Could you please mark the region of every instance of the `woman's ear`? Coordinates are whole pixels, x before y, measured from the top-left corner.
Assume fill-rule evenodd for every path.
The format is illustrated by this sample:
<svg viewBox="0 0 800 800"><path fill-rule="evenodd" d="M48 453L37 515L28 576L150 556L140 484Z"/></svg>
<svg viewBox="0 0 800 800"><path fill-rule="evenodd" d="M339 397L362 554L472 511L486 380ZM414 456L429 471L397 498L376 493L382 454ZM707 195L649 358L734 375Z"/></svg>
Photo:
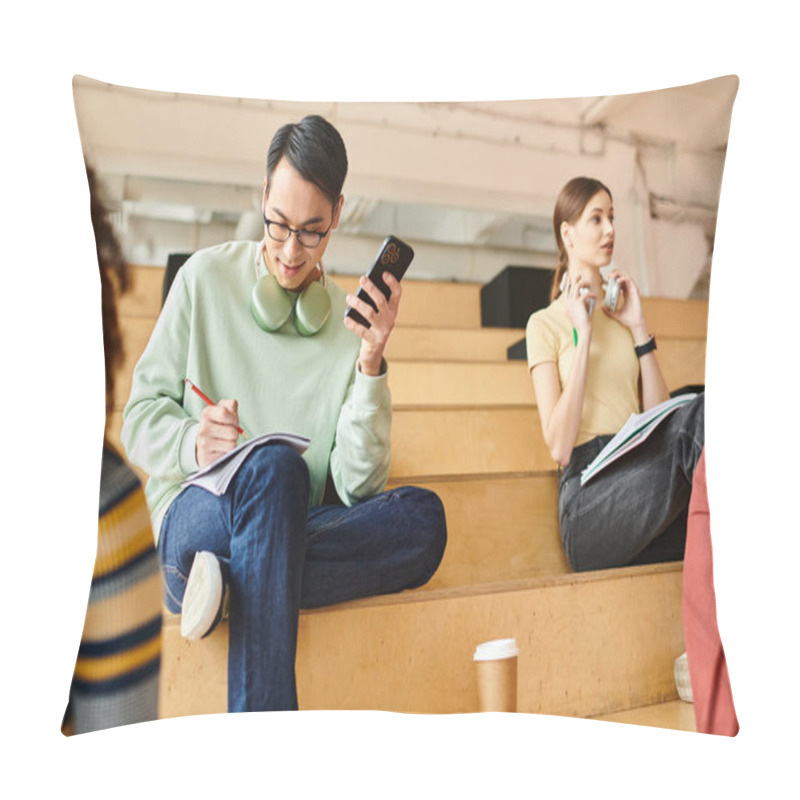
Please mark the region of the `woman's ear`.
<svg viewBox="0 0 800 800"><path fill-rule="evenodd" d="M560 230L561 238L565 245L569 245L571 248L572 243L568 236L569 228L569 224L565 221L561 223Z"/></svg>

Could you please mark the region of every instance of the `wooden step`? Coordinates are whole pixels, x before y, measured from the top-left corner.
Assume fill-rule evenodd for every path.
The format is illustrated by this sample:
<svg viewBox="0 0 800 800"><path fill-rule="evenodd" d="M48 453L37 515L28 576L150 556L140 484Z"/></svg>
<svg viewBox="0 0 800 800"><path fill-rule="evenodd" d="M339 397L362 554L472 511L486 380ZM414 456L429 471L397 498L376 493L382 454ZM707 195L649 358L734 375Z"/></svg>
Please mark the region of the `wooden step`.
<svg viewBox="0 0 800 800"><path fill-rule="evenodd" d="M545 472L553 474L556 467L543 441L537 410L531 406L512 407L442 408L399 408L393 412L391 478L411 481L433 477L490 474ZM121 446L119 437L122 423L122 411L115 411L109 417L109 437L113 445Z"/></svg>
<svg viewBox="0 0 800 800"><path fill-rule="evenodd" d="M398 326L393 331L386 348L386 358L391 363L397 361L492 362L505 363L507 359L507 348L519 340L523 332L512 329L405 327ZM155 324L156 319L147 317L123 317L122 332L125 361L121 368L124 374L129 375L146 347Z"/></svg>
<svg viewBox="0 0 800 800"><path fill-rule="evenodd" d="M120 318L146 318L154 320L160 312L162 305L162 297L165 268L156 266L136 265L129 265L128 270L130 281L129 289L119 297L117 307Z"/></svg>
<svg viewBox="0 0 800 800"><path fill-rule="evenodd" d="M296 671L301 709L343 710L368 709L420 713L461 713L477 711L477 694L472 656L477 643L496 638L515 637L519 646L518 711L580 717L598 716L677 699L672 662L684 650L681 607L682 568L677 564L664 564L512 582L476 589L447 590L423 589L301 613ZM223 624L205 640L190 643L180 638L178 617L168 615L164 628L160 700L162 717L222 712L226 709L227 625Z"/></svg>
<svg viewBox="0 0 800 800"><path fill-rule="evenodd" d="M560 537L557 510L558 483L555 475L487 476L458 479L424 480L416 484L435 492L444 504L448 530L448 542L442 564L427 586L434 588L475 587L505 581L566 574L572 571L563 551ZM389 489L403 482L392 480Z"/></svg>
<svg viewBox="0 0 800 800"><path fill-rule="evenodd" d="M490 405L535 405L536 399L526 362L518 361L501 362L415 361L394 360L389 363L389 382L394 406L463 406ZM660 360L667 385L671 391L687 385L705 384L704 349L700 343L659 343ZM141 348L131 346L132 336L127 334L125 360L116 380L117 407L121 409L130 394L132 370L146 343L146 338L140 340Z"/></svg>
<svg viewBox="0 0 800 800"><path fill-rule="evenodd" d="M701 385L705 383L705 373L706 343L705 339L684 337L680 338L673 338L657 336L658 359L659 365L669 390L673 391L689 385ZM480 352L490 352L488 345ZM523 363L527 365L527 361L518 361L514 363ZM446 348L442 346L442 352ZM470 361L480 360L476 358Z"/></svg>
<svg viewBox="0 0 800 800"><path fill-rule="evenodd" d="M405 280L403 284L403 297L397 325L462 328L479 328L481 324L480 315L480 284L431 281L421 281ZM121 297L118 305L120 316L155 320L160 311L162 302L163 280L165 268L134 265L130 268L132 288ZM358 276L331 275L331 279L345 291L352 292L358 288Z"/></svg>
<svg viewBox="0 0 800 800"><path fill-rule="evenodd" d="M389 363L392 397L394 406L413 406L534 405L536 401L532 381L526 363L522 361L466 363L451 361L408 361L396 360ZM672 391L685 386L705 383L705 347L703 342L681 342L674 340L658 344L660 363L668 389Z"/></svg>
<svg viewBox="0 0 800 800"><path fill-rule="evenodd" d="M538 433L538 416L533 408L443 409L398 410L394 416L392 470L388 488L409 484L426 487L437 493L445 505L449 539L444 561L431 584L442 587L476 585L508 579L558 574L570 571L560 541L557 513L558 482L554 467ZM119 448L120 411L111 415L110 440ZM136 469L143 483L148 476ZM437 431L438 438L432 439L430 430Z"/></svg>
<svg viewBox="0 0 800 800"><path fill-rule="evenodd" d="M533 404L535 400L532 383L525 362L487 361L476 363L460 361L391 360L389 364L389 380L394 405L421 405L425 404L448 405L513 404L518 403ZM119 408L123 406L130 394L132 373L150 337L151 325L148 319L127 320L123 331L124 359L116 379L116 395Z"/></svg>
<svg viewBox="0 0 800 800"><path fill-rule="evenodd" d="M409 361L508 362L508 348L524 339L524 331L505 328L490 328L468 329L420 327L398 327L393 330L386 348L386 357L391 364L399 360ZM667 381L672 389L688 383L702 383L705 370L706 340L700 337L673 337L658 334L658 360Z"/></svg>
<svg viewBox="0 0 800 800"><path fill-rule="evenodd" d="M505 350L525 335L523 330L480 328L480 321L465 322L462 308L479 308L479 292L474 284L421 282L408 282L406 296L412 311L404 321L400 319L386 350L391 366L391 383L395 405L423 405L527 404L536 402L525 361L505 361ZM703 301L651 299L646 301L652 329L658 337L660 364L670 390L705 382L705 339L707 304ZM118 408L129 396L132 371L147 343L160 308L162 268L134 267L134 288L119 300L125 358L117 378ZM427 318L429 303L450 309L461 319ZM345 283L356 279L344 278Z"/></svg>
<svg viewBox="0 0 800 800"><path fill-rule="evenodd" d="M401 326L418 326L437 328L459 328L476 329L481 327L480 304L480 283L466 283L404 280L401 303L396 325ZM333 279L344 291L354 293L358 288L358 276L334 275Z"/></svg>
<svg viewBox="0 0 800 800"><path fill-rule="evenodd" d="M705 385L706 339L672 339L664 337L657 337L657 344L658 362L669 391L674 391L686 386Z"/></svg>
<svg viewBox="0 0 800 800"><path fill-rule="evenodd" d="M692 339L701 339L705 341L707 337L708 305L708 300L643 297L642 302L644 314L651 332L660 338Z"/></svg>
<svg viewBox="0 0 800 800"><path fill-rule="evenodd" d="M600 720L690 732L697 732L695 713L693 705L679 700L673 700L666 702L598 716L593 718Z"/></svg>
<svg viewBox="0 0 800 800"><path fill-rule="evenodd" d="M496 405L535 405L535 398L532 382L525 363L519 361L500 363L484 362L476 363L410 361L394 361L389 364L389 379L394 406L473 406Z"/></svg>
<svg viewBox="0 0 800 800"><path fill-rule="evenodd" d="M535 396L526 361L507 361L502 355L508 333L506 329L490 330L476 330L396 328L387 348L390 371L390 384L394 405L462 405L535 403ZM691 339L658 339L659 362L669 390L705 382L705 341ZM123 404L130 392L132 372L152 333L152 321L146 318L129 318L123 328L124 359L117 377L117 396Z"/></svg>
<svg viewBox="0 0 800 800"><path fill-rule="evenodd" d="M503 362L507 361L507 350L524 336L524 332L516 329L502 328L443 328L398 326L393 331L386 347L386 358L391 363L401 360L436 361L464 361L469 362L482 361Z"/></svg>
<svg viewBox="0 0 800 800"><path fill-rule="evenodd" d="M399 407L393 413L391 475L412 477L498 473L553 471L557 468L544 443L538 411L534 406L520 406L434 407Z"/></svg>
<svg viewBox="0 0 800 800"><path fill-rule="evenodd" d="M480 328L480 284L430 281L416 281L406 279L403 283L403 299L397 326L448 328ZM708 300L700 300L663 298L642 298L643 309L651 331L659 338L707 339ZM119 312L122 317L144 317L155 320L161 307L164 268L133 265L130 269L133 285L119 300ZM332 279L345 291L352 292L357 288L357 276L333 275ZM517 339L525 334L521 328Z"/></svg>

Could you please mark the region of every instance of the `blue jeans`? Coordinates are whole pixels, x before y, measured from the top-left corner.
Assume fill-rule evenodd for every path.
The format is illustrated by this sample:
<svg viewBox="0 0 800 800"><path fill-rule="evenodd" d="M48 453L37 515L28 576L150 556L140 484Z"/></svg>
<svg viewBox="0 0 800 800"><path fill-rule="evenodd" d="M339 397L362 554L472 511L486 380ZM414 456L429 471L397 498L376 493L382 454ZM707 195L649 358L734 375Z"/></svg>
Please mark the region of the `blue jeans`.
<svg viewBox="0 0 800 800"><path fill-rule="evenodd" d="M187 487L172 503L162 523L159 544L167 608L178 614L195 551L208 550L219 557L230 588L228 679L228 711L297 710L298 704L294 671L299 608L313 608L420 586L430 580L442 558L447 537L443 505L435 493L416 487L403 487L372 497L351 507L339 505L309 507L309 475L305 461L288 445L271 444L255 449L244 462L224 495L218 497L198 487Z"/></svg>
<svg viewBox="0 0 800 800"><path fill-rule="evenodd" d="M634 564L682 560L685 544L687 515L694 470L704 446L704 393L673 412L640 446L624 456L580 487L580 474L612 437L598 437L576 448L560 479L559 500L559 519L564 550L573 569L577 571L604 569Z"/></svg>

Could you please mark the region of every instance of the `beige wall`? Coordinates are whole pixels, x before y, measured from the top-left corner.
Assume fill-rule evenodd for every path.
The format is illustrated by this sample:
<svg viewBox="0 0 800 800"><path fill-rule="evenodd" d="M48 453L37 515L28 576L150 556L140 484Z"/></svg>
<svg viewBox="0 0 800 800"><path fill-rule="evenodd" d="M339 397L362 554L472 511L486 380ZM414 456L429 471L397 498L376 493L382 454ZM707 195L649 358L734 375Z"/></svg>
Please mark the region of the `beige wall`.
<svg viewBox="0 0 800 800"><path fill-rule="evenodd" d="M509 263L551 267L554 257L549 224L555 195L569 178L581 174L599 177L614 192L617 221L616 266L632 273L646 294L686 298L708 262L721 181L732 99L730 80L706 81L697 113L680 126L686 89L617 98L497 103L342 103L304 104L169 94L125 89L78 78L75 84L76 106L83 147L118 199L177 203L201 209L206 217L192 223L126 215L123 236L132 262L164 264L166 251L190 250L233 237L241 213L258 209L266 149L273 133L280 125L313 111L324 114L339 128L348 146L350 169L344 191L352 207L363 209L375 200L417 205L418 220L450 210L441 227L464 228L464 243L443 244L415 236L413 216L406 215L404 225L378 233L339 230L328 251L328 268L351 274L362 272L384 232L408 236L416 247L415 276L485 282ZM486 243L476 233L473 220L459 211L486 211L499 218L527 215L536 229L531 237ZM633 125L656 131L646 139L630 130ZM651 194L662 198L656 219L652 218Z"/></svg>

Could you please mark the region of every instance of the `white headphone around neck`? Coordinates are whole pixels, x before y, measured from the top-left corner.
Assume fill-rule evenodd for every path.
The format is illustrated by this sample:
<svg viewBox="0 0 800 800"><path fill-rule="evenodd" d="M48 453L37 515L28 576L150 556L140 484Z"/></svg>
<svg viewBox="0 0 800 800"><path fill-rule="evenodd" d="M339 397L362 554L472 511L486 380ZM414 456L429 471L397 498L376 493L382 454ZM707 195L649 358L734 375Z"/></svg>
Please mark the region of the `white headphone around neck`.
<svg viewBox="0 0 800 800"><path fill-rule="evenodd" d="M255 262L256 281L251 294L251 312L258 326L268 332L277 332L294 313L294 326L302 336L312 336L319 332L325 325L331 314L331 302L326 287L326 276L321 264L316 265L322 274L322 282L313 281L301 292L293 304L293 293L283 288L266 267L266 257L264 253L266 242L262 239L257 248ZM265 276L259 276L259 262L263 259L266 272Z"/></svg>

